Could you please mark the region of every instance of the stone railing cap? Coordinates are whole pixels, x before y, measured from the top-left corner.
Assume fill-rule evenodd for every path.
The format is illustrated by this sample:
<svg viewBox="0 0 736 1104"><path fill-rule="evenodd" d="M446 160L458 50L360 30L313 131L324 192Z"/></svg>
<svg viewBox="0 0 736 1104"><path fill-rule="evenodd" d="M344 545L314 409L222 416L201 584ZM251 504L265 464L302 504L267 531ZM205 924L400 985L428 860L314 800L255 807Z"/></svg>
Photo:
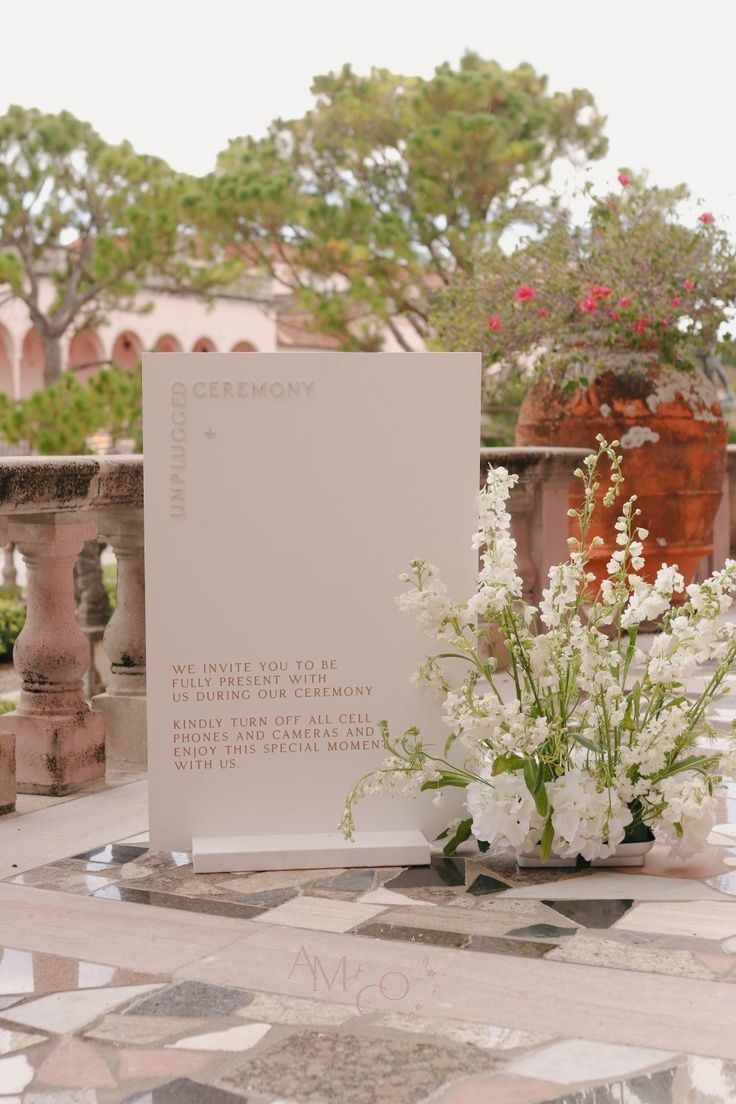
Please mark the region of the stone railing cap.
<svg viewBox="0 0 736 1104"><path fill-rule="evenodd" d="M143 455L101 456L45 456L0 458L0 514L23 514L45 512L71 511L121 505L143 506Z"/></svg>
<svg viewBox="0 0 736 1104"><path fill-rule="evenodd" d="M518 474L528 471L541 479L546 475L570 475L590 450L582 448L538 446L506 446L480 448L480 458L481 466L489 464L504 466L512 472Z"/></svg>

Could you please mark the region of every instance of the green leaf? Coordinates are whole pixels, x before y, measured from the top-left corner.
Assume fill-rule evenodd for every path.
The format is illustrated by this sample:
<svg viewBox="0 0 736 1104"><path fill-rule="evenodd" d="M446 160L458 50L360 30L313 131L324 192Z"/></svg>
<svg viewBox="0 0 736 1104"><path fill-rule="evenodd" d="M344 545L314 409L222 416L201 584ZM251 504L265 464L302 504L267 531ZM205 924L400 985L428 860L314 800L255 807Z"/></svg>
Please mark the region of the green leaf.
<svg viewBox="0 0 736 1104"><path fill-rule="evenodd" d="M501 773L517 771L524 767L525 760L520 756L509 753L505 753L496 757L492 766L492 776L496 776Z"/></svg>
<svg viewBox="0 0 736 1104"><path fill-rule="evenodd" d="M452 838L447 842L443 848L443 853L448 856L454 853L459 845L464 842L470 837L472 828L472 818L468 818L459 824Z"/></svg>
<svg viewBox="0 0 736 1104"><path fill-rule="evenodd" d="M549 804L548 799L543 782L533 793L536 808L541 816L547 816L549 809Z"/></svg>

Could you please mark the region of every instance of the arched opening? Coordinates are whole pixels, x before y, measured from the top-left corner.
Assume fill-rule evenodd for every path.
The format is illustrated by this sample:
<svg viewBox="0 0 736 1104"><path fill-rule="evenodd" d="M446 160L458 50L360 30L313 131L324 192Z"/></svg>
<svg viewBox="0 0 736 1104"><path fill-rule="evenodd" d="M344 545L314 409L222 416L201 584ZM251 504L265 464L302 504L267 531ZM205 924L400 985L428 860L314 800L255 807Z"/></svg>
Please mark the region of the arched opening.
<svg viewBox="0 0 736 1104"><path fill-rule="evenodd" d="M23 341L21 355L20 398L25 399L44 386L44 355L42 341L36 328L32 327L27 333Z"/></svg>
<svg viewBox="0 0 736 1104"><path fill-rule="evenodd" d="M82 330L74 336L69 347L68 367L81 382L97 374L105 364L105 358L102 343L96 333L91 330Z"/></svg>
<svg viewBox="0 0 736 1104"><path fill-rule="evenodd" d="M5 392L9 397L14 398L13 353L13 347L11 335L7 329L0 324L0 391Z"/></svg>
<svg viewBox="0 0 736 1104"><path fill-rule="evenodd" d="M232 348L231 352L256 352L257 350L255 346L249 341L238 341Z"/></svg>
<svg viewBox="0 0 736 1104"><path fill-rule="evenodd" d="M142 342L138 335L131 331L125 330L117 337L113 345L111 358L114 364L121 368L128 370L134 369L140 361L142 350Z"/></svg>
<svg viewBox="0 0 736 1104"><path fill-rule="evenodd" d="M182 348L181 344L176 337L170 334L163 334L158 339L153 347L153 351L162 352L181 352Z"/></svg>
<svg viewBox="0 0 736 1104"><path fill-rule="evenodd" d="M213 352L217 351L214 342L207 337L200 337L194 344L192 348L192 352Z"/></svg>

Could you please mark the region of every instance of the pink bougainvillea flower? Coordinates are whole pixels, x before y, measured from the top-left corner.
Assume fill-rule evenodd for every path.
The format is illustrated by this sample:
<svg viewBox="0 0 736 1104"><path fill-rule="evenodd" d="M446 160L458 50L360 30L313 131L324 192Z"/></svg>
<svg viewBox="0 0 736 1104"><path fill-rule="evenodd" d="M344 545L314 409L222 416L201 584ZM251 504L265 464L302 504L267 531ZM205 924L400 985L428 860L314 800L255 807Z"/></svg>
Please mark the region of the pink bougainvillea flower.
<svg viewBox="0 0 736 1104"><path fill-rule="evenodd" d="M588 294L584 299L580 301L579 306L580 310L587 313L593 313L596 309L596 300L592 294Z"/></svg>
<svg viewBox="0 0 736 1104"><path fill-rule="evenodd" d="M694 280L690 279L685 279L682 284L683 288L689 291L693 290L695 286Z"/></svg>
<svg viewBox="0 0 736 1104"><path fill-rule="evenodd" d="M514 297L516 301L526 302L535 298L536 294L536 290L532 287L528 285L520 285L516 290Z"/></svg>
<svg viewBox="0 0 736 1104"><path fill-rule="evenodd" d="M646 329L650 322L649 318L644 317L638 319L634 324L633 329L640 335L644 333Z"/></svg>
<svg viewBox="0 0 736 1104"><path fill-rule="evenodd" d="M620 317L620 315L618 311L614 310L612 310L609 314L610 319L614 321L618 321Z"/></svg>
<svg viewBox="0 0 736 1104"><path fill-rule="evenodd" d="M671 303L673 307L680 307L682 300L680 296L675 296L671 298Z"/></svg>
<svg viewBox="0 0 736 1104"><path fill-rule="evenodd" d="M494 314L488 318L487 323L488 327L494 332L500 331L501 327L501 319L498 314Z"/></svg>
<svg viewBox="0 0 736 1104"><path fill-rule="evenodd" d="M704 212L698 217L698 221L704 224L711 224L714 220L714 215L710 212Z"/></svg>
<svg viewBox="0 0 736 1104"><path fill-rule="evenodd" d="M668 322L665 320L660 320L659 323L659 327L664 329L668 327Z"/></svg>
<svg viewBox="0 0 736 1104"><path fill-rule="evenodd" d="M548 315L548 311L546 308L542 307L538 309L538 313L540 317L545 317Z"/></svg>
<svg viewBox="0 0 736 1104"><path fill-rule="evenodd" d="M629 186L632 182L631 176L624 172L619 173L617 178L619 183L624 187Z"/></svg>
<svg viewBox="0 0 736 1104"><path fill-rule="evenodd" d="M611 288L605 285L600 285L596 284L591 287L591 293L596 301L606 298L611 294L612 290Z"/></svg>
<svg viewBox="0 0 736 1104"><path fill-rule="evenodd" d="M618 305L622 308L626 308L630 306L632 301L628 296L624 296L619 299Z"/></svg>

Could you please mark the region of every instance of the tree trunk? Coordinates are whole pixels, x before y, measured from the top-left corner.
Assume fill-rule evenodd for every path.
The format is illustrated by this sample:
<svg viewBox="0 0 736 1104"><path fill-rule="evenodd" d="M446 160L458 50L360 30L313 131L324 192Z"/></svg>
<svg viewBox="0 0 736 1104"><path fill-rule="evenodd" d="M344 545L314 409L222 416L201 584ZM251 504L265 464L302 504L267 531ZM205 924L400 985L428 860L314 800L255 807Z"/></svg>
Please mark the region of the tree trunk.
<svg viewBox="0 0 736 1104"><path fill-rule="evenodd" d="M44 354L44 382L47 387L53 383L60 377L62 370L62 356L61 341L59 337L50 337L40 333Z"/></svg>

